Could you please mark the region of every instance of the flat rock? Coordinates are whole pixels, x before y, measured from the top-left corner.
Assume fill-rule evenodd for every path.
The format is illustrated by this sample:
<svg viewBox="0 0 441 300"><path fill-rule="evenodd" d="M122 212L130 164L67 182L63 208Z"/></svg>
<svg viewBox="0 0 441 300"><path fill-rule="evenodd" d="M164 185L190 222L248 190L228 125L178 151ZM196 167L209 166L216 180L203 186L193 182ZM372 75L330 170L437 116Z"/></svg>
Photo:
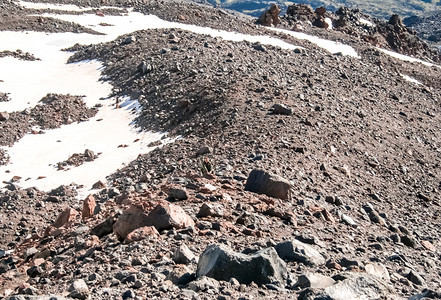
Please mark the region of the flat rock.
<svg viewBox="0 0 441 300"><path fill-rule="evenodd" d="M330 277L319 274L308 273L299 276L296 285L302 288L308 288L306 287L315 288L326 288L335 284L335 280Z"/></svg>
<svg viewBox="0 0 441 300"><path fill-rule="evenodd" d="M207 276L219 280L228 281L233 278L237 279L240 283L247 284L254 282L259 285L269 283L282 284L285 282L287 275L286 265L278 256L274 248L267 248L250 255L236 252L224 245L213 244L208 246L200 256L196 273L197 277Z"/></svg>
<svg viewBox="0 0 441 300"><path fill-rule="evenodd" d="M280 258L287 261L297 261L310 266L317 266L324 265L326 261L324 257L315 249L309 245L308 245L297 240L288 241L282 242L276 245L275 248Z"/></svg>
<svg viewBox="0 0 441 300"><path fill-rule="evenodd" d="M248 178L245 186L245 190L248 191L268 195L266 196L277 198L284 200L290 199L292 186L289 181L277 175L271 174L264 171L255 169L251 171Z"/></svg>
<svg viewBox="0 0 441 300"><path fill-rule="evenodd" d="M369 264L365 265L365 269L367 273L372 275L377 276L377 277L387 281L388 282L390 282L390 278L389 273L385 266L383 264L379 263L371 263L373 264Z"/></svg>

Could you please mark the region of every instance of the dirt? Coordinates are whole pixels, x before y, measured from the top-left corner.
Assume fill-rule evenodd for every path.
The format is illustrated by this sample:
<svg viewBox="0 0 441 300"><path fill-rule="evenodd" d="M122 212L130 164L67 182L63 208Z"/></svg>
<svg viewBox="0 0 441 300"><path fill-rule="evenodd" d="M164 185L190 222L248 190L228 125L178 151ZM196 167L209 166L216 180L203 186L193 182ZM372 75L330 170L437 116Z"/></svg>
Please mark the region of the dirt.
<svg viewBox="0 0 441 300"><path fill-rule="evenodd" d="M64 95L56 94L48 94L40 100L40 104L32 108L17 112L10 113L7 120L0 121L0 145L5 146L11 146L21 138L28 133L37 134L44 134L44 130L52 129L75 122L80 122L85 121L94 116L97 112L97 108L88 108L83 101L81 96Z"/></svg>
<svg viewBox="0 0 441 300"><path fill-rule="evenodd" d="M345 270L364 274L366 265L373 262L382 263L390 275L391 297L406 298L418 294L426 287L439 297L441 236L439 230L441 175L441 134L437 128L441 121L441 68L406 62L389 57L362 39L354 39L350 33L329 31L313 28L306 30L355 45L361 58L331 54L308 43L285 37L287 41L306 46L304 51L288 51L275 47L245 42L232 42L172 29L138 31L104 44L77 46L70 62L98 58L103 64L103 75L114 87L112 94L137 98L143 108L136 122L141 129L167 131L169 136L180 138L138 158L108 177L107 187L94 194L98 209L92 218L84 220L77 219L57 231L50 227L65 205L80 211L82 203L75 200L74 187L60 189L48 194L33 189L15 190L14 177L9 184L9 190L0 193L2 247L16 251L3 259L2 290L10 289L15 294L29 293L34 295L63 294L74 280L85 279L94 299L119 298L129 290L140 297L176 298L185 296L189 286L174 283L174 278L188 273L187 278L194 281L196 262L183 266L172 261L174 250L184 243L198 256L211 243L223 243L240 252L251 253L290 238L306 241L319 249L329 263L325 266L312 267L296 262L287 262L287 268L293 279L308 272L332 276L342 273L336 264ZM99 238L90 231L106 219L111 223L132 204L139 203L151 208L161 200L181 206L196 223L195 228L164 230L159 237L151 237L129 244L121 243L113 233ZM218 28L235 21L235 30L253 33L267 31L235 16L213 18L225 13L193 4L184 5L178 10L174 2L161 3L146 1L143 10L177 22L180 14L188 17L181 20ZM225 282L198 292L198 297L210 299L217 295L224 298L295 299L309 291L294 285L295 281L281 289L253 284L241 285ZM292 200L285 201L243 190L245 182L252 169L261 169L291 180L293 188ZM222 205L224 216L200 217L197 213L204 202ZM25 252L34 246L44 259L36 276L26 275L36 257L27 259ZM186 191L187 200L172 199L168 193L171 187ZM424 287L409 277L410 270L423 275ZM273 108L275 104L287 106L289 113L278 115ZM245 212L254 216L250 224L239 220ZM356 227L342 221L342 214L352 217ZM375 221L367 211L370 206L381 218ZM421 84L410 83L402 75L417 79ZM34 117L41 116L49 100ZM67 117L61 114L57 120L58 125ZM37 124L44 126L46 118L41 117ZM128 35L136 38L126 43ZM206 172L209 164L214 172Z"/></svg>

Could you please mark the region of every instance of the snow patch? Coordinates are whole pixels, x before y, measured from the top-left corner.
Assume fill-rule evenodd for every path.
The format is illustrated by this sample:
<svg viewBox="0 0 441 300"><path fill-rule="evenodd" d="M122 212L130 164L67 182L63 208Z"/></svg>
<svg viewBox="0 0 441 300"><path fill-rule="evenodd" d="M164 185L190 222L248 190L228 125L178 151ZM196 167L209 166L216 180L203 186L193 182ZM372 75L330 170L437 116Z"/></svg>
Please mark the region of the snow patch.
<svg viewBox="0 0 441 300"><path fill-rule="evenodd" d="M93 9L111 9L124 10L118 7L104 6L98 8L94 7L80 7L76 5L68 4L43 3L39 3L23 1L20 1L19 4L20 5L25 8L32 9L47 9L52 10L67 11L82 12L87 11Z"/></svg>
<svg viewBox="0 0 441 300"><path fill-rule="evenodd" d="M295 38L309 41L324 49L329 52L333 54L340 53L343 55L351 56L356 58L360 58L359 56L353 47L341 43L328 40L306 34L301 32L297 32L284 29L276 28L269 28L268 29L284 33L290 35Z"/></svg>
<svg viewBox="0 0 441 300"><path fill-rule="evenodd" d="M374 24L368 20L363 18L360 18L359 21L360 23L366 25L370 27L375 27L375 24Z"/></svg>
<svg viewBox="0 0 441 300"><path fill-rule="evenodd" d="M376 49L390 56L404 61L411 62L417 62L430 67L437 66L435 67L441 68L441 66L431 63L409 56L401 54L388 50L376 47Z"/></svg>
<svg viewBox="0 0 441 300"><path fill-rule="evenodd" d="M407 75L401 74L400 74L404 79L410 82L414 83L418 85L423 85L422 83L415 79Z"/></svg>

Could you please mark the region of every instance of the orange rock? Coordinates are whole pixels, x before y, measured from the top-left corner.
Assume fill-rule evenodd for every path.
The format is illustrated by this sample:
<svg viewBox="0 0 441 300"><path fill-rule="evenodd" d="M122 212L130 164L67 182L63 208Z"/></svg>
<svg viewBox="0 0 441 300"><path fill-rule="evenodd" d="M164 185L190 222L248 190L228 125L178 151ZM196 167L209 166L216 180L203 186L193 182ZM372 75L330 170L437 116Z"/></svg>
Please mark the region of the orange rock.
<svg viewBox="0 0 441 300"><path fill-rule="evenodd" d="M60 214L55 221L53 225L54 227L58 228L63 226L75 220L76 218L79 214L76 210L69 207L62 212Z"/></svg>
<svg viewBox="0 0 441 300"><path fill-rule="evenodd" d="M83 220L92 217L94 214L94 212L96 205L95 199L93 195L91 194L83 201L82 216Z"/></svg>
<svg viewBox="0 0 441 300"><path fill-rule="evenodd" d="M129 233L124 241L124 243L128 244L133 242L138 241L145 239L149 237L159 237L160 235L156 228L152 226L145 226L136 229Z"/></svg>
<svg viewBox="0 0 441 300"><path fill-rule="evenodd" d="M428 241L424 241L426 240L422 241L421 240L421 245L422 243L423 247L430 251L435 252L436 250L435 246L431 243Z"/></svg>

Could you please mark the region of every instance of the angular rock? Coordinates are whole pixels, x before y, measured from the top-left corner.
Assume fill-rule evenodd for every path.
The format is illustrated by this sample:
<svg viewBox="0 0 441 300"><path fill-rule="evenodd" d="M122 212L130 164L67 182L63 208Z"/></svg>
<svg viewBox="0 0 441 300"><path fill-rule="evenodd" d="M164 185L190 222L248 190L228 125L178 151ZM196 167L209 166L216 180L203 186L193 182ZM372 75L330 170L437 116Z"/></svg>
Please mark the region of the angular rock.
<svg viewBox="0 0 441 300"><path fill-rule="evenodd" d="M204 276L202 276L196 280L189 283L187 288L195 292L211 290L218 289L219 287L219 282L212 278Z"/></svg>
<svg viewBox="0 0 441 300"><path fill-rule="evenodd" d="M188 197L186 191L183 189L175 188L171 188L167 191L168 197L177 200L184 200L188 199Z"/></svg>
<svg viewBox="0 0 441 300"><path fill-rule="evenodd" d="M113 225L115 224L116 220L116 218L114 217L110 217L106 219L106 220L92 228L91 233L91 235L95 235L99 237L100 238L104 237L104 236L113 232Z"/></svg>
<svg viewBox="0 0 441 300"><path fill-rule="evenodd" d="M389 282L390 280L389 272L388 271L384 265L380 263L371 263L373 264L369 264L365 265L365 269L367 273L373 275L386 281Z"/></svg>
<svg viewBox="0 0 441 300"><path fill-rule="evenodd" d="M248 178L245 186L245 190L248 191L267 195L268 196L285 200L290 199L292 186L289 181L277 175L271 174L264 171L255 169L251 171Z"/></svg>
<svg viewBox="0 0 441 300"><path fill-rule="evenodd" d="M155 226L158 231L175 228L180 229L188 227L194 227L194 222L190 216L179 206L164 202L157 205L149 214L147 220L148 223L147 226Z"/></svg>
<svg viewBox="0 0 441 300"><path fill-rule="evenodd" d="M273 112L274 114L285 115L291 115L293 112L292 108L290 108L283 104L274 104L272 107Z"/></svg>
<svg viewBox="0 0 441 300"><path fill-rule="evenodd" d="M159 237L160 235L156 228L152 226L143 226L145 227L141 227L134 230L128 234L124 241L125 245L136 241L140 241L149 237Z"/></svg>
<svg viewBox="0 0 441 300"><path fill-rule="evenodd" d="M10 117L9 113L5 112L0 112L0 121L7 121Z"/></svg>
<svg viewBox="0 0 441 300"><path fill-rule="evenodd" d="M224 215L223 206L219 204L205 203L204 202L196 216L198 217L205 217L210 216L217 217L221 217Z"/></svg>
<svg viewBox="0 0 441 300"><path fill-rule="evenodd" d="M223 245L212 244L208 246L200 256L196 273L197 277L207 276L219 280L229 281L232 278L237 279L240 283L247 284L254 282L259 285L270 283L281 284L285 282L287 275L286 265L278 256L274 248L269 248L263 249L251 255L235 252Z"/></svg>
<svg viewBox="0 0 441 300"><path fill-rule="evenodd" d="M312 247L308 245L297 240L288 241L282 242L276 245L275 248L280 258L287 261L297 261L310 266L317 266L324 265L326 261L324 257L316 250Z"/></svg>
<svg viewBox="0 0 441 300"><path fill-rule="evenodd" d="M75 280L71 285L68 290L70 292L69 297L80 299L87 299L90 292L87 285L83 279L78 279L80 280Z"/></svg>
<svg viewBox="0 0 441 300"><path fill-rule="evenodd" d="M270 8L270 9L267 10L263 12L263 14L259 17L258 22L259 23L266 26L276 26L280 23L280 19L279 16L281 11L280 7L276 4L272 4Z"/></svg>
<svg viewBox="0 0 441 300"><path fill-rule="evenodd" d="M83 220L91 217L94 215L95 207L96 209L96 204L94 196L91 193L83 202L82 212L82 216Z"/></svg>
<svg viewBox="0 0 441 300"><path fill-rule="evenodd" d="M129 233L138 228L146 226L151 226L147 219L148 214L141 205L133 205L121 214L113 226L113 231L118 238L118 239L123 240L126 238Z"/></svg>
<svg viewBox="0 0 441 300"><path fill-rule="evenodd" d="M184 244L183 244L179 246L175 251L172 258L175 263L180 264L188 264L197 259L196 258L196 257L190 249Z"/></svg>
<svg viewBox="0 0 441 300"><path fill-rule="evenodd" d="M325 288L323 292L315 295L314 299L330 299L335 300L358 299L396 299L392 289L380 279L372 275L359 273L345 273L349 277L329 287Z"/></svg>
<svg viewBox="0 0 441 300"><path fill-rule="evenodd" d="M124 240L130 232L138 228L146 226L154 226L159 231L166 229L192 227L194 226L194 222L188 214L179 206L174 205L167 202L162 202L155 207L149 214L146 209L141 205L133 205L120 216L112 228L114 232L120 240Z"/></svg>
<svg viewBox="0 0 441 300"><path fill-rule="evenodd" d="M335 280L330 277L319 274L308 273L308 274L299 275L296 285L302 288L308 288L306 287L315 288L326 288L335 284Z"/></svg>
<svg viewBox="0 0 441 300"><path fill-rule="evenodd" d="M53 225L54 227L58 228L63 226L75 220L79 214L76 210L68 207L62 212L60 214L55 221Z"/></svg>
<svg viewBox="0 0 441 300"><path fill-rule="evenodd" d="M413 271L412 271L408 274L407 278L413 283L417 285L425 285L425 281L423 277L417 273Z"/></svg>

